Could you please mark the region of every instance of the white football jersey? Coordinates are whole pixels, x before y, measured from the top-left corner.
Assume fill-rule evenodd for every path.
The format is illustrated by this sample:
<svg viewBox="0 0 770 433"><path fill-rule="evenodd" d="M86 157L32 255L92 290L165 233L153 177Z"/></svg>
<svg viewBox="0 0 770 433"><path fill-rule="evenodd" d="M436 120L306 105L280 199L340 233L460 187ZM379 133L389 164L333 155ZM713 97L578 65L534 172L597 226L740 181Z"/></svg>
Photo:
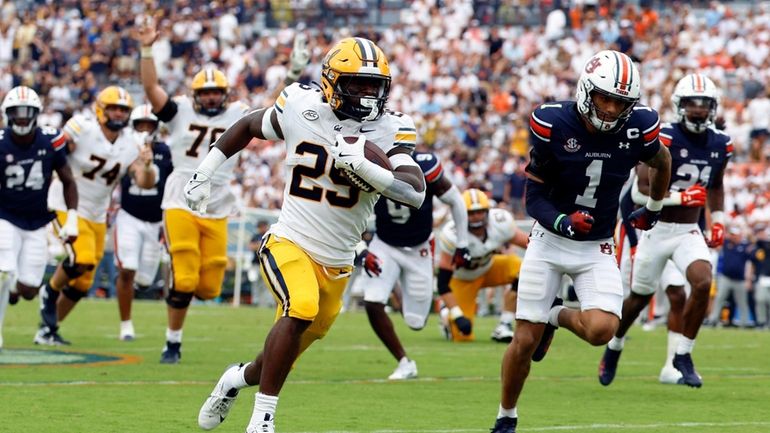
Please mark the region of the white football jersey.
<svg viewBox="0 0 770 433"><path fill-rule="evenodd" d="M77 185L78 195L78 215L93 222L106 222L106 215L110 202L112 191L139 155L141 147L145 145L145 134L140 133L129 127L123 127L114 143L109 142L104 135L96 118L92 116L76 115L65 124L63 129L75 146L75 150L67 155L67 159ZM66 210L60 182L49 190L48 202L50 208L57 210Z"/></svg>
<svg viewBox="0 0 770 433"><path fill-rule="evenodd" d="M360 122L350 119L340 120L324 100L319 89L296 83L284 89L274 106L287 148L284 200L278 221L270 230L278 236L287 238L302 248L318 263L332 267L350 266L353 262L355 246L360 240L379 194L366 192L351 186L334 165L334 159L326 149L334 144L336 133L345 136L357 136L364 134L368 140L374 142L386 153L401 145L412 151L416 141L416 130L411 117L398 113L387 112L378 119L370 122Z"/></svg>
<svg viewBox="0 0 770 433"><path fill-rule="evenodd" d="M177 112L171 120L165 123L169 131L168 145L171 151L174 169L167 179L162 204L163 209L189 209L184 198L183 189L199 165L207 155L210 147L225 130L250 110L248 106L240 102L231 102L223 112L216 116L206 116L195 111L192 100L186 96L178 96L173 99L177 106ZM211 197L205 217L216 218L227 217L232 213L236 200L231 191L230 183L233 178L238 156L228 159L214 174L211 181Z"/></svg>
<svg viewBox="0 0 770 433"><path fill-rule="evenodd" d="M473 280L485 274L491 266L491 259L496 252L513 238L516 232L516 224L513 216L509 211L498 208L492 208L489 212L487 227L486 239L482 240L476 236L470 234L468 249L472 258L469 266L457 269L453 272L453 277L465 281ZM456 247L456 230L453 220L445 224L440 233L439 240L440 249L454 255Z"/></svg>

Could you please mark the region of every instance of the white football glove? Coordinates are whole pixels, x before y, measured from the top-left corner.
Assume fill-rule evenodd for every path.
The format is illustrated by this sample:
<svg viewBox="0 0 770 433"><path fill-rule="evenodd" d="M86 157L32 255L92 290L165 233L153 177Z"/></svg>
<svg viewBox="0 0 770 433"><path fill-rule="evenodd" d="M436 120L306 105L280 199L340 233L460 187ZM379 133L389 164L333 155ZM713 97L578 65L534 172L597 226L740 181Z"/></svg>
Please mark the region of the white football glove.
<svg viewBox="0 0 770 433"><path fill-rule="evenodd" d="M204 214L206 210L210 197L211 182L209 177L199 172L196 172L187 183L184 188L184 195L187 204L191 210Z"/></svg>
<svg viewBox="0 0 770 433"><path fill-rule="evenodd" d="M79 235L78 224L78 217L76 209L68 209L67 214L67 218L59 233L61 239L66 242L74 242Z"/></svg>
<svg viewBox="0 0 770 433"><path fill-rule="evenodd" d="M310 59L310 52L307 47L307 40L305 34L300 32L295 36L292 51L290 57L290 66L287 77L293 81L297 81L307 65Z"/></svg>
<svg viewBox="0 0 770 433"><path fill-rule="evenodd" d="M348 170L355 173L366 161L364 154L364 146L366 139L365 135L360 135L355 143L348 143L341 134L337 134L335 138L335 144L329 149L335 161L335 167L339 169Z"/></svg>

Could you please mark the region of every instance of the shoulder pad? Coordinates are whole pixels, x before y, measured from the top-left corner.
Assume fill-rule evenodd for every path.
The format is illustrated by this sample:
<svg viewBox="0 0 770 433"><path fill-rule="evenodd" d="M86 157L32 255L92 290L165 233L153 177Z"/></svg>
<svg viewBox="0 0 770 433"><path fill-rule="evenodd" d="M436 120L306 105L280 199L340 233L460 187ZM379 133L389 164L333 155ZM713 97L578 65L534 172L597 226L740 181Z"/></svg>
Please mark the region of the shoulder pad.
<svg viewBox="0 0 770 433"><path fill-rule="evenodd" d="M439 245L441 249L448 252L453 253L456 248L456 233L455 226L453 221L447 221L441 229L439 236Z"/></svg>
<svg viewBox="0 0 770 433"><path fill-rule="evenodd" d="M394 146L401 147L405 147L411 150L415 148L417 139L417 131L413 119L409 115L402 113L389 111L384 114L388 117L395 130Z"/></svg>
<svg viewBox="0 0 770 433"><path fill-rule="evenodd" d="M413 157L423 172L425 177L426 182L430 183L438 179L443 172L443 169L440 161L434 154L427 152L414 152Z"/></svg>

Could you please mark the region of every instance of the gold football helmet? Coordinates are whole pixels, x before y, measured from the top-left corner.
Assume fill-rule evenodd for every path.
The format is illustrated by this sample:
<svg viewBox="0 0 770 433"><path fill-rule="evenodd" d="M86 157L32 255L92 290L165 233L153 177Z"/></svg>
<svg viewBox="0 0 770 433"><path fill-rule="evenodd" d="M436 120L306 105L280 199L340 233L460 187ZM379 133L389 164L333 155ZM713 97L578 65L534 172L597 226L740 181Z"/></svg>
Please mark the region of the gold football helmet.
<svg viewBox="0 0 770 433"><path fill-rule="evenodd" d="M466 208L468 212L468 224L470 229L479 228L486 226L490 205L489 199L484 192L478 189L472 188L463 192L463 197Z"/></svg>
<svg viewBox="0 0 770 433"><path fill-rule="evenodd" d="M191 85L193 93L194 109L200 113L209 116L216 116L225 110L227 103L227 96L229 89L228 80L223 72L213 67L206 67L194 76ZM208 90L214 90L220 92L205 92Z"/></svg>
<svg viewBox="0 0 770 433"><path fill-rule="evenodd" d="M133 107L133 101L131 96L124 88L117 86L109 86L101 91L97 96L94 106L96 117L99 123L114 131L118 131L128 124L130 111ZM111 118L107 115L106 110L110 106L125 107L125 115L117 119Z"/></svg>
<svg viewBox="0 0 770 433"><path fill-rule="evenodd" d="M384 112L384 107L388 97L391 81L390 70L387 59L381 49L371 41L367 39L357 37L343 39L330 49L323 61L321 81L322 90L326 100L337 114L345 118L350 118L360 121L372 121L380 117Z"/></svg>

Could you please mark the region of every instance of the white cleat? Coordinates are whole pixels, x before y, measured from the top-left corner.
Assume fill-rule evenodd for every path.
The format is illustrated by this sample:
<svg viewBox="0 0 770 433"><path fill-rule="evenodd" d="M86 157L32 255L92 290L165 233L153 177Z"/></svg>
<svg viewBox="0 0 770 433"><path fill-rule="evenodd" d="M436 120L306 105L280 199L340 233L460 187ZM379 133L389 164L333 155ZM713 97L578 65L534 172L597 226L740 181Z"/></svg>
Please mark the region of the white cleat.
<svg viewBox="0 0 770 433"><path fill-rule="evenodd" d="M236 399L239 391L237 388L233 388L225 389L224 384L225 377L230 371L242 368L244 364L233 364L226 369L211 393L202 406L199 412L198 419L198 423L201 428L205 430L212 430L224 421Z"/></svg>
<svg viewBox="0 0 770 433"><path fill-rule="evenodd" d="M135 331L132 322L128 321L120 324L120 330L119 339L122 341L135 341Z"/></svg>
<svg viewBox="0 0 770 433"><path fill-rule="evenodd" d="M404 380L413 378L417 378L418 372L415 361L405 358L399 362L398 367L394 371L388 378L390 380Z"/></svg>
<svg viewBox="0 0 770 433"><path fill-rule="evenodd" d="M659 377L659 381L664 384L679 384L683 374L672 365L666 364L661 370Z"/></svg>
<svg viewBox="0 0 770 433"><path fill-rule="evenodd" d="M270 415L266 414L265 416L266 420L259 422L255 424L251 423L247 426L246 433L275 433L274 418L270 419Z"/></svg>
<svg viewBox="0 0 770 433"><path fill-rule="evenodd" d="M511 343L514 334L511 323L504 323L500 322L495 328L491 335L492 340L503 343Z"/></svg>

